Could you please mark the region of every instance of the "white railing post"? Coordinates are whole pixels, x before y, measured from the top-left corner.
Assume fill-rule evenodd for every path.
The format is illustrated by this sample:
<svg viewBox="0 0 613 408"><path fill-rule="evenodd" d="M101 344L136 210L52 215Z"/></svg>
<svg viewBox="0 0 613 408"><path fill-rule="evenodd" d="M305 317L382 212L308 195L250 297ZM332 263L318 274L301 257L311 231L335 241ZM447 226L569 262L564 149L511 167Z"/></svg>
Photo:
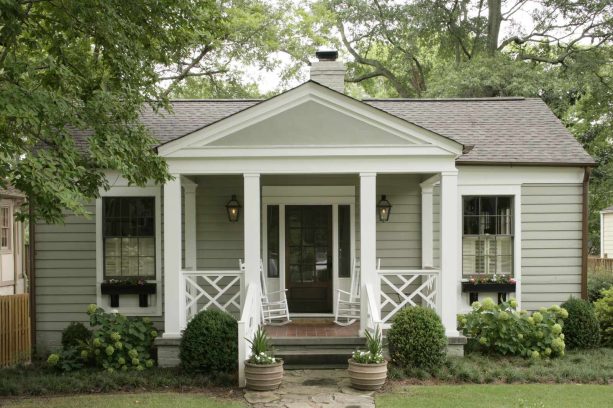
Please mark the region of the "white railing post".
<svg viewBox="0 0 613 408"><path fill-rule="evenodd" d="M459 220L460 215L459 206L460 200L458 194L458 172L442 172L441 177L441 192L440 243L441 281L440 286L441 290L439 294L440 302L440 315L448 337L458 336L457 325L457 305L460 294L460 277L461 263L459 247L460 243Z"/></svg>
<svg viewBox="0 0 613 408"><path fill-rule="evenodd" d="M180 338L182 329L181 324L182 321L181 316L184 312L185 304L181 304L182 292L186 289L180 285L182 281L181 267L181 184L179 175L175 174L173 179L164 184L164 267L164 338Z"/></svg>

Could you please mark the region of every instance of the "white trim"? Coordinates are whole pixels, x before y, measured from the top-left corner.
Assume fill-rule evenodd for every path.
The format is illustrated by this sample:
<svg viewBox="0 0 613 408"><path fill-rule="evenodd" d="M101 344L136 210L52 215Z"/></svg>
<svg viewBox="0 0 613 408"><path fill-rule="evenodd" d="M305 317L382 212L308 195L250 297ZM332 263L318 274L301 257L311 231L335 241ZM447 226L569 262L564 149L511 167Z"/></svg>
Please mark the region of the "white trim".
<svg viewBox="0 0 613 408"><path fill-rule="evenodd" d="M433 202L433 195L434 185L440 182L440 175L437 174L420 183L421 193L421 226L422 264L422 268L432 268L434 265L433 253L434 237L433 225L434 227Z"/></svg>
<svg viewBox="0 0 613 408"><path fill-rule="evenodd" d="M175 173L195 175L259 173L265 174L338 174L375 173L418 173L422 174L446 171L456 171L454 158L450 156L363 156L304 157L279 156L279 152L275 152L273 156L267 157L247 158L237 157L219 158L215 157L205 160L198 158L166 158L170 173Z"/></svg>
<svg viewBox="0 0 613 408"><path fill-rule="evenodd" d="M279 290L285 290L286 273L285 232L285 205L332 205L333 263L333 282L332 294L340 287L340 279L347 279L338 277L338 205L350 205L350 219L351 259L355 258L355 186L344 186L262 186L262 193L262 256L265 272L267 277L267 251L268 245L266 232L267 228L267 205L279 205L279 277L266 279L279 279ZM290 316L309 317L333 316L333 314L302 314L291 313ZM335 313L336 304L333 300L333 313Z"/></svg>
<svg viewBox="0 0 613 408"><path fill-rule="evenodd" d="M605 254L604 249L604 238L605 232L604 215L605 213L601 211L600 214L600 257L603 258Z"/></svg>
<svg viewBox="0 0 613 408"><path fill-rule="evenodd" d="M457 142L394 116L357 100L330 90L316 83L308 82L283 94L260 103L176 140L159 147L159 155L166 157L181 150L204 146L231 134L289 110L307 102L315 102L333 111L340 112L357 120L362 121L411 142L420 142L433 145L455 155L461 155L462 146Z"/></svg>
<svg viewBox="0 0 613 408"><path fill-rule="evenodd" d="M440 192L440 267L441 271L440 278L437 283L441 291L437 290L437 304L442 322L445 328L447 337L458 336L457 326L458 300L461 294L461 250L460 226L453 221L460 219L458 185L458 172L441 172Z"/></svg>
<svg viewBox="0 0 613 408"><path fill-rule="evenodd" d="M458 165L459 173L458 185L491 186L501 186L508 185L512 186L524 184L549 184L553 183L562 184L582 184L584 175L584 167L559 167L537 166L494 166L466 165L462 166L460 162Z"/></svg>
<svg viewBox="0 0 613 408"><path fill-rule="evenodd" d="M8 212L8 221L9 221L7 242L9 246L5 247L0 247L0 255L7 255L12 254L14 249L16 245L14 214L14 209L13 200L6 199L2 199L0 202L0 208L7 208ZM15 264L13 267L15 273ZM0 274L1 272L1 264L0 266ZM16 278L16 272L15 274L15 280ZM1 273L0 275L0 281L1 279ZM2 227L0 224L0 228Z"/></svg>
<svg viewBox="0 0 613 408"><path fill-rule="evenodd" d="M100 190L100 198L96 198L96 302L98 306L105 306L102 300L101 288L100 286L104 279L104 266L103 233L103 214L102 197L154 197L155 201L155 248L156 278L152 281L147 281L156 283L157 287L154 304L146 308L121 307L117 308L120 313L131 316L162 316L162 300L163 296L162 279L162 241L161 236L162 232L161 195L161 187L129 187L110 187L108 191Z"/></svg>
<svg viewBox="0 0 613 408"><path fill-rule="evenodd" d="M522 291L521 278L522 266L521 264L522 256L521 247L522 249L521 218L521 184L514 185L502 185L498 186L492 185L459 185L458 204L460 209L462 208L462 202L463 196L475 195L476 196L499 195L513 196L514 208L514 214L513 261L513 276L517 281L515 294L518 304L518 309L522 308ZM459 310L469 307L467 300L469 294L462 294L460 301ZM458 230L460 233L460 242L462 239L462 212L460 211L460 216L458 220ZM460 266L464 263L460 262Z"/></svg>

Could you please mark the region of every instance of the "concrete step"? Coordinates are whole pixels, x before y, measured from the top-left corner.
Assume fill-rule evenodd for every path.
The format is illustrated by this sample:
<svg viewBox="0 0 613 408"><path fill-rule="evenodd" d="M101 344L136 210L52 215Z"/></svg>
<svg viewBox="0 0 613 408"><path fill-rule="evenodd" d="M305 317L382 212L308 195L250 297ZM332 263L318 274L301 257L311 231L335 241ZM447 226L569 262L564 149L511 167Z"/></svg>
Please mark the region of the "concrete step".
<svg viewBox="0 0 613 408"><path fill-rule="evenodd" d="M273 337L271 340L271 344L276 347L292 346L319 347L334 347L341 346L353 348L363 346L365 343L365 339L360 337Z"/></svg>
<svg viewBox="0 0 613 408"><path fill-rule="evenodd" d="M288 369L298 369L298 367L339 368L343 368L347 366L347 361L355 349L332 349L292 348L290 349L275 349L275 356L284 360L284 366Z"/></svg>

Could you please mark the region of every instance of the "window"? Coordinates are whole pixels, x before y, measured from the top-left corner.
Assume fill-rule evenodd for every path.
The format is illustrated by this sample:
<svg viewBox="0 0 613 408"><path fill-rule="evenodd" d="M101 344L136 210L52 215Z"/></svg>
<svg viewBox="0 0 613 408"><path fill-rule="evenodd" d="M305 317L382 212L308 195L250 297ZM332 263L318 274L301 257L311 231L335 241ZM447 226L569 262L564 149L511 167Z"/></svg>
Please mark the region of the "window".
<svg viewBox="0 0 613 408"><path fill-rule="evenodd" d="M350 205L338 205L338 232L339 246L338 251L339 277L351 277L351 253L350 230L351 226L350 217Z"/></svg>
<svg viewBox="0 0 613 408"><path fill-rule="evenodd" d="M279 205L269 205L267 208L267 257L268 259L267 276L271 278L279 278Z"/></svg>
<svg viewBox="0 0 613 408"><path fill-rule="evenodd" d="M513 198L509 196L464 196L463 201L463 275L474 275L485 274L489 275L500 274L513 275Z"/></svg>
<svg viewBox="0 0 613 408"><path fill-rule="evenodd" d="M103 202L103 235L104 257L104 278L115 278L136 277L148 279L155 279L156 274L155 261L155 197L104 197Z"/></svg>
<svg viewBox="0 0 613 408"><path fill-rule="evenodd" d="M0 248L4 250L10 250L11 246L11 221L10 206L2 206L0 209Z"/></svg>

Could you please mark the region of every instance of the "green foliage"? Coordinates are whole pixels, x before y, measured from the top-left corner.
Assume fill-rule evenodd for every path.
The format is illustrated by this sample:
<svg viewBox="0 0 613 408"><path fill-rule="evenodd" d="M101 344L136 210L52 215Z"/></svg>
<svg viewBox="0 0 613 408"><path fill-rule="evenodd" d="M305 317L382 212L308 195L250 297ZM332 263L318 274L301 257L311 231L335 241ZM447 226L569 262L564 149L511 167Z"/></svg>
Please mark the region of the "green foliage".
<svg viewBox="0 0 613 408"><path fill-rule="evenodd" d="M65 207L77 214L88 214L84 205L99 195L99 189L109 187L103 171L110 169L119 171L131 184L142 185L150 181L161 183L169 178L165 161L151 148L158 143L138 120L140 111L170 109L167 97L173 87L191 75L212 78L221 75L230 75L235 61L270 68L274 62L267 61L268 44L275 44L274 32L279 16L273 14L273 8L258 0L239 0L231 2L219 2L212 0L107 1L93 0L51 2L41 1L4 0L0 4L0 173L0 186L9 183L28 195L34 217L51 222L62 221ZM71 135L76 132L88 137L88 146L76 146Z"/></svg>
<svg viewBox="0 0 613 408"><path fill-rule="evenodd" d="M92 331L88 329L85 325L79 322L73 322L65 328L62 333L61 343L63 348L67 349L71 347L77 347L82 346L89 343L92 337Z"/></svg>
<svg viewBox="0 0 613 408"><path fill-rule="evenodd" d="M211 387L228 386L235 386L236 379L235 375L189 373L177 368L157 368L152 370L138 371L115 371L111 373L93 368L86 368L76 371L64 372L60 375L54 370L45 369L36 363L30 365L4 369L0 369L0 397L17 396L34 396L84 394L117 393L185 391L205 391Z"/></svg>
<svg viewBox="0 0 613 408"><path fill-rule="evenodd" d="M491 298L487 298L482 302L474 302L470 313L458 317L459 327L466 336L478 342L478 349L485 352L502 355L513 355L536 359L563 356L565 351L565 336L562 332L564 320L569 314L566 310L555 305L530 314L526 312L516 310L517 304L515 299L497 305Z"/></svg>
<svg viewBox="0 0 613 408"><path fill-rule="evenodd" d="M183 368L190 372L233 372L237 370L238 348L238 328L237 321L227 313L216 310L206 310L199 313L191 319L183 333L180 345L180 357Z"/></svg>
<svg viewBox="0 0 613 408"><path fill-rule="evenodd" d="M601 298L594 303L595 313L600 325L601 331L601 342L603 346L613 348L613 287L608 288L610 289L603 290Z"/></svg>
<svg viewBox="0 0 613 408"><path fill-rule="evenodd" d="M251 355L248 361L248 363L265 365L270 364L274 364L277 360L274 358L269 338L265 330L260 326L259 326L254 335L252 339L247 341L251 344Z"/></svg>
<svg viewBox="0 0 613 408"><path fill-rule="evenodd" d="M419 307L408 307L397 313L393 320L391 328L387 334L390 354L392 361L404 368L410 367L430 371L438 369L445 362L447 341L443 326L436 312L431 309Z"/></svg>
<svg viewBox="0 0 613 408"><path fill-rule="evenodd" d="M140 371L154 366L154 360L150 357L154 339L159 335L148 318L128 318L118 313L107 313L101 308L91 304L87 311L90 316L90 323L94 330L93 337L89 347L82 350L81 356L84 360L93 359L96 366L103 368L110 372L117 370L127 371L132 370Z"/></svg>
<svg viewBox="0 0 613 408"><path fill-rule="evenodd" d="M68 372L82 369L85 365L84 361L81 357L81 352L77 346L70 346L64 348L58 352L50 354L47 359L47 366L61 372Z"/></svg>
<svg viewBox="0 0 613 408"><path fill-rule="evenodd" d="M609 273L597 274L599 273L588 273L588 280L587 284L588 290L588 298L591 303L595 302L603 296L602 291L613 287L613 274Z"/></svg>
<svg viewBox="0 0 613 408"><path fill-rule="evenodd" d="M581 299L571 298L561 305L568 311L568 318L565 323L564 331L566 343L570 349L586 349L598 347L600 343L600 329L598 321L595 314L593 306L588 302Z"/></svg>
<svg viewBox="0 0 613 408"><path fill-rule="evenodd" d="M366 341L366 351L356 350L352 355L352 359L356 362L362 364L379 364L384 362L383 351L383 337L379 326L377 326L374 333L367 330L365 331Z"/></svg>

